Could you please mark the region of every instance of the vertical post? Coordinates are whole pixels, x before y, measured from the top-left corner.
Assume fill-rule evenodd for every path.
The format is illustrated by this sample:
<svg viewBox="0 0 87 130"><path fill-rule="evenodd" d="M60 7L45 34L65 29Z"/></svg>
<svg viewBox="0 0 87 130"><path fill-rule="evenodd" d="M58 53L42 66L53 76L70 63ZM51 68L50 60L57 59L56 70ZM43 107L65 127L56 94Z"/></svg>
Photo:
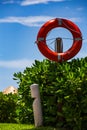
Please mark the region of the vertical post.
<svg viewBox="0 0 87 130"><path fill-rule="evenodd" d="M55 45L55 52L60 53L64 52L63 51L63 43L62 38L58 37L60 38L56 38ZM62 105L63 105L61 101L60 103L58 100L58 112L62 113ZM63 117L61 116L59 116L58 119L61 123L63 121Z"/></svg>
<svg viewBox="0 0 87 130"><path fill-rule="evenodd" d="M62 38L56 38L55 45L55 52L60 53L64 52L63 51L63 43Z"/></svg>
<svg viewBox="0 0 87 130"><path fill-rule="evenodd" d="M43 122L42 112L41 105L40 95L39 90L38 84L33 84L30 86L31 92L31 97L34 98L33 107L34 118L35 126L36 127L42 126Z"/></svg>

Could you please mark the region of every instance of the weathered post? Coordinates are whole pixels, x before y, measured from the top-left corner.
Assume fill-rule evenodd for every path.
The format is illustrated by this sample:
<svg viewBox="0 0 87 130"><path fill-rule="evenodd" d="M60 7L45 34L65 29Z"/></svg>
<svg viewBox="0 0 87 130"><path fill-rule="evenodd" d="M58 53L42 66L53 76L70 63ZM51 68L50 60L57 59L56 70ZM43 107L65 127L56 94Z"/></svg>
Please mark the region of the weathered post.
<svg viewBox="0 0 87 130"><path fill-rule="evenodd" d="M31 97L34 98L33 106L33 110L34 116L35 127L38 127L43 125L43 118L42 113L41 104L40 95L39 88L38 84L33 84L30 86L31 92Z"/></svg>
<svg viewBox="0 0 87 130"><path fill-rule="evenodd" d="M60 38L56 38L55 45L55 52L62 53L63 51L63 43L62 38L58 37Z"/></svg>
<svg viewBox="0 0 87 130"><path fill-rule="evenodd" d="M63 51L63 43L62 38L56 38L55 45L55 52L60 53L64 52ZM60 103L58 100L58 112L62 113L62 105L63 105L61 101ZM63 117L59 116L58 119L61 123L63 121Z"/></svg>

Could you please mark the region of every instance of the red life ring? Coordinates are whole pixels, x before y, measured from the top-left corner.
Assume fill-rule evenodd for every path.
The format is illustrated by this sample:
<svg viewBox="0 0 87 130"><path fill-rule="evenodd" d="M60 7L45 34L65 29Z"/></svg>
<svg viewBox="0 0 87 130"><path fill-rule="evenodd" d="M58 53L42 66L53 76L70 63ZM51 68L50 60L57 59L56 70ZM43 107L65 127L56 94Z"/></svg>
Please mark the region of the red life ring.
<svg viewBox="0 0 87 130"><path fill-rule="evenodd" d="M58 18L54 18L56 19L53 19L45 23L40 29L37 36L37 45L41 53L46 57L51 60L59 62L66 61L70 59L76 55L79 51L81 49L82 43L82 35L80 30L77 25L76 25L72 22L70 20ZM46 37L49 31L50 31L55 28L57 27L62 27L68 29L71 33L73 37L73 43L70 49L69 48L66 52L60 53L55 52L48 48L47 44L46 43Z"/></svg>

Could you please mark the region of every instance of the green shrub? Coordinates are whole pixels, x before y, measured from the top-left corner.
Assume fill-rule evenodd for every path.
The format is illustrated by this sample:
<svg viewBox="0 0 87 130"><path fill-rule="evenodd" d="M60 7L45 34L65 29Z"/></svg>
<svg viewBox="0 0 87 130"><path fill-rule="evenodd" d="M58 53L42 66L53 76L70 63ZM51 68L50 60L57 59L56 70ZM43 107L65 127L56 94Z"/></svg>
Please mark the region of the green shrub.
<svg viewBox="0 0 87 130"><path fill-rule="evenodd" d="M9 95L4 95L4 94L0 92L0 122L6 123L10 122L8 123L12 122L12 123L16 122L16 116L17 118L16 111L16 107L17 103L16 105L17 99L17 95L7 94Z"/></svg>
<svg viewBox="0 0 87 130"><path fill-rule="evenodd" d="M42 103L43 115L44 121L44 125L50 125L60 127L64 127L70 130L86 130L87 128L87 80L87 56L86 58L78 59L67 62L60 63L52 62L48 60L38 61L36 60L34 64L29 68L29 67L26 68L22 74L22 72L16 73L14 75L14 79L17 80L18 80L19 88L19 90L18 88L20 98L19 99L19 104L23 105L22 106L20 109L20 110L19 114L23 123L29 123L33 122L32 102L29 86L34 83L35 83L39 84L40 88L41 99Z"/></svg>

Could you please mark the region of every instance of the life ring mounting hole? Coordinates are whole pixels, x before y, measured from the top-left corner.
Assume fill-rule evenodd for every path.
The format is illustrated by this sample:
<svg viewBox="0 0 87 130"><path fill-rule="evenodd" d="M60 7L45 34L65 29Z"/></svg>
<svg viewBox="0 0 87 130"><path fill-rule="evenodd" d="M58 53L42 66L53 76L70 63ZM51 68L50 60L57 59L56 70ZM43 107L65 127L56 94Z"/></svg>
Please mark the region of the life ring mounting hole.
<svg viewBox="0 0 87 130"><path fill-rule="evenodd" d="M55 28L53 29L49 32L48 33L46 39L46 43L49 49L53 51L55 51L55 47L54 49L56 38L62 38L63 44L63 52L67 51L70 47L71 49L71 47L73 43L73 37L71 33L68 29L60 27L59 28Z"/></svg>

